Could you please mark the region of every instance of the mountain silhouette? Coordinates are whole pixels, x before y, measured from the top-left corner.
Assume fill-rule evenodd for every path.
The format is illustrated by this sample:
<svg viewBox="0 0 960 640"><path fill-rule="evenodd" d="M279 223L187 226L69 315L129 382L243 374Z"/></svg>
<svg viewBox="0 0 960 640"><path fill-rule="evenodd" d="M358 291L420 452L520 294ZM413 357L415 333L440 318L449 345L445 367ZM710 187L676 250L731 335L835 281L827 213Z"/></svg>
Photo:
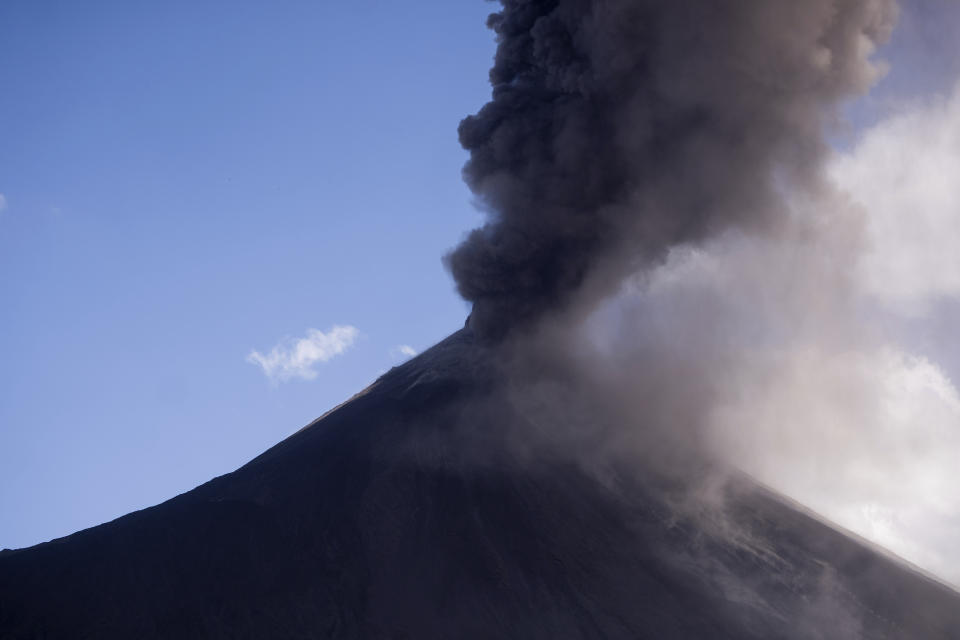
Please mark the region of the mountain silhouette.
<svg viewBox="0 0 960 640"><path fill-rule="evenodd" d="M161 504L48 543L0 554L0 638L515 638L522 639L607 638L641 639L960 638L960 595L882 551L835 528L746 477L734 473L716 474L709 463L673 476L623 458L598 469L560 451L531 452L510 444L526 418L503 401L501 370L491 351L465 329L383 376L368 389L238 469Z"/></svg>

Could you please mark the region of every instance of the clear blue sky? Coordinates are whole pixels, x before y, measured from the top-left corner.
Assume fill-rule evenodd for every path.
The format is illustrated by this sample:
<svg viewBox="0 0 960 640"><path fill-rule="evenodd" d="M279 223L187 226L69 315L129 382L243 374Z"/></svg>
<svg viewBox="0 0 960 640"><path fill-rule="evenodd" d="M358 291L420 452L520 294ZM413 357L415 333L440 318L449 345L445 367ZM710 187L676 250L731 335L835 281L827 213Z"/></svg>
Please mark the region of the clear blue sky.
<svg viewBox="0 0 960 640"><path fill-rule="evenodd" d="M439 259L479 219L459 175L465 156L456 139L458 120L484 103L494 40L483 25L490 3L437 0L418 2L64 2L7 0L0 7L0 190L6 201L0 228L0 547L20 547L69 533L166 499L241 464L360 389L403 357L394 347L425 348L461 325L467 313ZM315 367L317 378L273 384L246 357L253 348L265 353L285 337L300 338L311 327L324 332L337 323L355 326L361 332L349 352Z"/></svg>
<svg viewBox="0 0 960 640"><path fill-rule="evenodd" d="M465 154L457 144L456 125L485 102L494 43L483 21L496 4L458 0L319 2L184 2L3 0L0 11L0 248L0 547L25 547L144 508L234 469L357 391L403 357L397 347L425 348L461 325L467 313L439 259L479 218L459 177ZM346 353L314 365L315 379L269 380L248 355L338 324L356 327L360 334ZM916 49L901 43L891 51L917 70ZM886 81L901 92L921 76L907 72ZM869 119L870 107L853 111L858 122Z"/></svg>

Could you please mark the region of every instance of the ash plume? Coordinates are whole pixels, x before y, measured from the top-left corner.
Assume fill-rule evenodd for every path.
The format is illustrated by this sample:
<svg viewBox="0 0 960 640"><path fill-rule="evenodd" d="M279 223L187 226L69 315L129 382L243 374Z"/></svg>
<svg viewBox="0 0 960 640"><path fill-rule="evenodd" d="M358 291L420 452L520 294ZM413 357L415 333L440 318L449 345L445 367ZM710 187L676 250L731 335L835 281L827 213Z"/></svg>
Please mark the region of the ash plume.
<svg viewBox="0 0 960 640"><path fill-rule="evenodd" d="M463 174L489 219L445 259L463 297L474 304L469 325L481 337L495 341L518 327L531 327L547 314L587 311L616 288L622 278L660 263L675 245L701 241L731 228L764 229L779 218L784 190L815 186L827 147L823 133L843 101L864 92L883 70L870 59L875 47L888 37L896 16L895 0L689 0L502 0L502 10L488 19L499 43L491 74L492 100L460 124L460 141L471 154Z"/></svg>
<svg viewBox="0 0 960 640"><path fill-rule="evenodd" d="M462 139L472 154L465 175L489 213L489 224L475 231L448 260L463 295L474 303L471 327L493 341L516 329L533 329L498 353L509 365L508 402L530 427L512 436L521 455L559 450L601 474L611 458L691 477L707 458L741 470L839 524L957 585L960 581L954 461L960 446L960 403L953 327L960 312L955 243L957 188L954 180L960 121L960 85L951 90L957 6L947 3L903 2L903 25L890 44L900 63L868 102L887 101L880 121L862 129L850 150L831 148L825 137L844 128L836 110L886 71L871 55L887 37L900 10L894 2L714 3L580 3L575 9L558 2L537 5L509 3L491 21L500 39L492 102L462 124ZM913 57L923 44L924 65L948 93L902 102L904 88L917 92Z"/></svg>

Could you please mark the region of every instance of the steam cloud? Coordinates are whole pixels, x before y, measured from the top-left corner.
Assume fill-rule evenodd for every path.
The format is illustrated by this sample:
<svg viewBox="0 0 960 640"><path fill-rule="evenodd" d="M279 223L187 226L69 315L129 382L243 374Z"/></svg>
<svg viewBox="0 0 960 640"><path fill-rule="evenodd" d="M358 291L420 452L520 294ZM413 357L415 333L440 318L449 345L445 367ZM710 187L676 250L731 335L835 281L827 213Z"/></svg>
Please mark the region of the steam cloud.
<svg viewBox="0 0 960 640"><path fill-rule="evenodd" d="M784 191L815 184L825 152L824 131L842 102L865 91L882 70L869 60L877 44L887 39L896 15L895 0L688 0L502 0L503 9L488 20L499 41L492 71L493 99L460 125L460 140L470 154L464 177L488 213L489 223L475 231L446 259L462 296L474 304L470 324L476 334L495 341L519 326L530 326L550 312L588 311L627 275L657 265L676 244L700 241L730 228L762 229L778 219Z"/></svg>
<svg viewBox="0 0 960 640"><path fill-rule="evenodd" d="M844 102L865 92L887 69L872 54L889 36L900 11L895 0L591 1L502 1L503 9L489 20L498 37L492 101L460 125L461 141L471 154L464 174L489 219L446 259L461 293L474 306L469 323L475 334L495 342L514 332L524 337L501 350L513 376L507 404L525 416L535 432L516 435L523 451L551 446L600 463L613 454L684 470L691 454L723 459L842 525L960 585L960 560L954 542L960 533L953 468L960 443L960 395L943 366L904 335L928 313L943 313L943 299L956 299L955 192L947 170L956 160L960 93L898 111L867 131L850 152L837 152L825 142ZM905 4L906 26L930 20L928 3Z"/></svg>

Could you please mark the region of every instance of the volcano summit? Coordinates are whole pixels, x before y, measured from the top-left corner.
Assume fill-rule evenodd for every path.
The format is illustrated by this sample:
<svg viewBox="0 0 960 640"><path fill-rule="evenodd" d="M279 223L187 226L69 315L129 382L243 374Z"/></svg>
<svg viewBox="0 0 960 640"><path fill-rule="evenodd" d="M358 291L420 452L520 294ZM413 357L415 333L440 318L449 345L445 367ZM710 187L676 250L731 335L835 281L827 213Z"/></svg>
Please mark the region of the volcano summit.
<svg viewBox="0 0 960 640"><path fill-rule="evenodd" d="M506 398L497 361L466 329L377 380L370 388L241 468L160 505L42 545L0 554L0 638L731 638L952 638L960 632L960 595L803 511L746 478L704 466L683 476L654 472L612 458L599 470L561 451L529 453L511 435L529 429L530 413Z"/></svg>

